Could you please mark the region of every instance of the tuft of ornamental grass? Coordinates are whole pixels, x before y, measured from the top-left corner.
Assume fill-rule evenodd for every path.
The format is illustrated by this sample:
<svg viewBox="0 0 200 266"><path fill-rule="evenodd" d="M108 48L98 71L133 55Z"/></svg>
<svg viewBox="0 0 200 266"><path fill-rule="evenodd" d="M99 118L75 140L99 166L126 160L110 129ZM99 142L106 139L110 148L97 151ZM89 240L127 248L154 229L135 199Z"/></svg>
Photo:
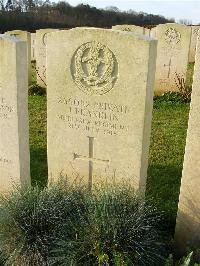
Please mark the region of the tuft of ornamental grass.
<svg viewBox="0 0 200 266"><path fill-rule="evenodd" d="M159 227L159 223L161 220L161 215L157 213L156 209L144 202L144 200L136 195L131 187L114 187L95 189L92 194L87 194L86 198L87 220L80 222L85 226L81 226L74 237L72 238L64 233L62 238L56 244L56 248L52 250L52 257L50 261L50 265L83 265L87 266L100 265L104 266L109 265L123 266L134 265L164 265L164 254L165 250L163 240L163 234ZM68 232L67 228L64 232Z"/></svg>
<svg viewBox="0 0 200 266"><path fill-rule="evenodd" d="M0 249L2 253L7 259L6 265L28 266L47 265L50 250L53 249L54 241L62 237L64 224L67 224L70 216L70 222L79 221L79 213L76 211L80 209L84 212L84 205L82 199L84 195L82 188L68 188L68 185L61 182L41 191L37 187L22 189L18 188L8 195L1 198L0 205ZM78 203L82 206L77 206Z"/></svg>
<svg viewBox="0 0 200 266"><path fill-rule="evenodd" d="M54 266L58 265L63 266L94 265L104 266L113 265L119 266L140 265L164 265L164 246L161 232L158 226L161 218L154 208L149 205L142 199L136 195L131 187L107 187L96 188L91 192L87 191L84 187L69 187L67 182L63 181L50 186L41 191L37 188L16 189L11 193L1 199L0 206L0 247L3 257L7 258L5 265L22 266Z"/></svg>

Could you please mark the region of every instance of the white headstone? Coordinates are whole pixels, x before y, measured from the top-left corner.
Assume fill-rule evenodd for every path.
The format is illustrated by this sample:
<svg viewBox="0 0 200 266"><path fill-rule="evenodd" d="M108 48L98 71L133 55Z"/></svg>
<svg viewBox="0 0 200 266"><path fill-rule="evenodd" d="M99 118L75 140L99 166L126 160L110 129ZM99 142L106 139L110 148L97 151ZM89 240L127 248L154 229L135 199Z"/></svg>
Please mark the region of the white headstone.
<svg viewBox="0 0 200 266"><path fill-rule="evenodd" d="M151 30L151 36L158 39L157 60L156 67L155 90L155 94L161 94L167 91L179 91L180 87L178 84L181 79L186 80L187 67L188 63L189 52L191 33L191 27L183 25L174 23L168 23L159 25Z"/></svg>
<svg viewBox="0 0 200 266"><path fill-rule="evenodd" d="M28 127L28 84L27 61L27 49L26 42L10 36L0 35L0 111L0 188L0 193L5 192L11 189L14 184L30 184L30 174L29 143L28 136L29 132Z"/></svg>
<svg viewBox="0 0 200 266"><path fill-rule="evenodd" d="M27 42L27 59L28 75L28 82L30 86L32 82L32 74L31 57L31 34L29 32L20 30L11 30L13 31L9 31L4 34L7 34L11 36L14 36L21 39L22 40Z"/></svg>
<svg viewBox="0 0 200 266"><path fill-rule="evenodd" d="M128 31L144 35L149 36L150 36L150 30L146 28L140 26L132 25L116 25L111 27L113 28L111 29L117 30Z"/></svg>
<svg viewBox="0 0 200 266"><path fill-rule="evenodd" d="M194 25L196 26L191 26L192 31L191 40L190 48L189 57L189 61L190 63L194 63L195 61L196 48L197 42L197 38L200 37L200 25Z"/></svg>
<svg viewBox="0 0 200 266"><path fill-rule="evenodd" d="M31 33L31 60L34 61L36 60L35 51L36 36L36 33Z"/></svg>
<svg viewBox="0 0 200 266"><path fill-rule="evenodd" d="M200 200L199 196L200 186L200 123L200 41L198 41L194 76L192 92L192 98L191 102L189 119L187 135L185 152L180 192L177 218L176 233L176 244L177 250L179 254L183 255L188 247L192 248L194 246L200 247Z"/></svg>
<svg viewBox="0 0 200 266"><path fill-rule="evenodd" d="M46 87L46 51L47 37L48 33L52 32L53 31L58 31L55 29L41 29L36 31L36 44L35 48L36 64L37 83L38 85L42 87Z"/></svg>
<svg viewBox="0 0 200 266"><path fill-rule="evenodd" d="M144 190L146 182L151 123L156 52L156 41L144 36L128 32L88 28L78 28L67 31L52 33L48 36L47 57L48 121L48 166L50 179L57 179L61 176L68 176L71 182L82 182L91 188L93 184L119 184L128 182L137 189Z"/></svg>

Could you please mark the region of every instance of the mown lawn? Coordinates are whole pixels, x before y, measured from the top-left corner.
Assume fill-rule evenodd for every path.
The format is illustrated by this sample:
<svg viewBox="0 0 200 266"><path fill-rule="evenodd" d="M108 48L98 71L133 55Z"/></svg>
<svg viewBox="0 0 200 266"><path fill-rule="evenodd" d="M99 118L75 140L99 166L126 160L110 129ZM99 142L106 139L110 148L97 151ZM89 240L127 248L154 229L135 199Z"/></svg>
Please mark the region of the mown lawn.
<svg viewBox="0 0 200 266"><path fill-rule="evenodd" d="M180 185L184 153L186 137L187 127L189 108L189 104L184 104L165 102L158 103L154 101L153 119L152 123L151 142L148 175L147 189L148 195L152 196L159 209L165 212L166 218L170 223L175 223Z"/></svg>

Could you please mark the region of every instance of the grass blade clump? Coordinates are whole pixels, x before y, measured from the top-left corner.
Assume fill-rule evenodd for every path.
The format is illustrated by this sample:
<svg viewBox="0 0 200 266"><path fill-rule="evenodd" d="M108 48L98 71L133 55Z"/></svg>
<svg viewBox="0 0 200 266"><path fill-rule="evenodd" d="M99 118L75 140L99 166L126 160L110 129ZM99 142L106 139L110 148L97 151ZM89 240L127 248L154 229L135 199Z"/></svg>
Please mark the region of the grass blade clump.
<svg viewBox="0 0 200 266"><path fill-rule="evenodd" d="M162 254L164 249L162 242L161 235L157 227L160 217L153 208L144 203L140 198L135 195L133 189L127 187L119 188L113 187L96 190L91 194L87 194L85 204L87 212L87 219L77 231L76 237L72 238L64 234L61 240L57 243L57 247L52 253L54 261L51 265L100 265L116 265L120 266L125 265L159 265L165 262Z"/></svg>
<svg viewBox="0 0 200 266"><path fill-rule="evenodd" d="M152 207L149 206L134 193L133 189L127 186L125 187L94 188L92 192L80 187L69 187L67 182L63 181L41 191L37 188L21 189L17 189L6 197L2 197L0 204L0 248L3 257L7 258L5 265L19 266L67 266L93 266L97 265L102 266L114 265L118 266L137 265L162 265L163 261L162 252L163 247L160 233L157 226L160 218Z"/></svg>
<svg viewBox="0 0 200 266"><path fill-rule="evenodd" d="M56 239L60 239L63 233L63 226L67 223L70 215L70 222L79 221L79 214L76 210L76 204L82 204L83 191L79 188L75 189L69 189L64 184L60 183L42 191L37 188L22 189L18 189L6 197L1 199L0 212L0 248L7 258L7 264L26 266L33 265L48 265L48 259L50 250L51 250ZM78 208L84 210L84 205Z"/></svg>

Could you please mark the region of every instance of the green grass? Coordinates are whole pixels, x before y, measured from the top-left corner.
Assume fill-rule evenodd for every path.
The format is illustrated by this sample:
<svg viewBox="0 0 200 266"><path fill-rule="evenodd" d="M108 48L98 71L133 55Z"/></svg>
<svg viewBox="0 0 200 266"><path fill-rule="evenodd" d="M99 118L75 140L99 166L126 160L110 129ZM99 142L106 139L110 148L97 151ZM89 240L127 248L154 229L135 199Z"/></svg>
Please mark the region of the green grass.
<svg viewBox="0 0 200 266"><path fill-rule="evenodd" d="M32 182L33 184L37 183L38 185L42 185L46 184L47 178L47 142L46 144L47 137L46 128L47 124L46 101L46 97L36 96L29 96L29 114L30 140L29 138L30 144L31 167L31 172Z"/></svg>
<svg viewBox="0 0 200 266"><path fill-rule="evenodd" d="M186 86L189 86L191 88L192 87L193 79L194 65L194 63L189 63L188 66L186 80Z"/></svg>
<svg viewBox="0 0 200 266"><path fill-rule="evenodd" d="M152 123L151 141L148 174L148 194L153 197L159 209L165 212L167 219L174 224L175 220L180 186L182 167L184 154L186 135L188 118L189 108L189 104L184 104L165 102L159 102L161 103L154 102L153 118Z"/></svg>

